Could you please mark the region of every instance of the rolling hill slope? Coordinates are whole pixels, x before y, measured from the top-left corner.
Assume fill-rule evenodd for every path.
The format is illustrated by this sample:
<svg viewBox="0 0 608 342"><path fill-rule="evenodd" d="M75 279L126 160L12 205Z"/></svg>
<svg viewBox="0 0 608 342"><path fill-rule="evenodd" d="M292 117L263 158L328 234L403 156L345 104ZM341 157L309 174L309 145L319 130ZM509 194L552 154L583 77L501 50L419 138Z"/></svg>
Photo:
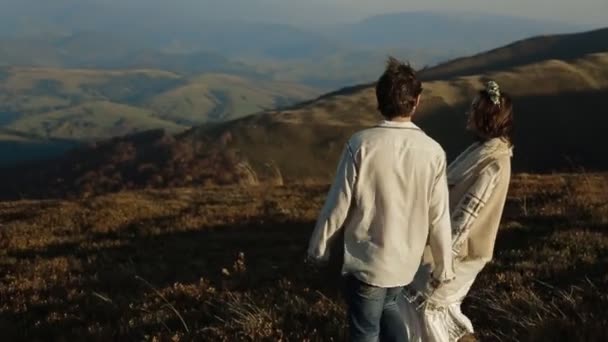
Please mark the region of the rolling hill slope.
<svg viewBox="0 0 608 342"><path fill-rule="evenodd" d="M338 157L347 139L353 132L375 124L380 118L377 113L373 87L363 85L339 91L291 108L265 112L233 121L201 126L175 136L160 132L126 137L105 142L77 151L56 162L49 168L42 164L30 169L6 170L1 179L20 179L0 185L3 194L19 192L35 196L61 196L67 194L88 194L129 188L211 184L244 184L298 182L309 180L325 182L331 178ZM487 79L494 79L502 85L503 90L512 94L515 101L516 128L514 168L516 172L545 172L587 169L592 170L608 170L608 161L599 144L608 125L608 117L602 114L608 90L608 48L604 53L586 54L584 50L579 57L566 60L552 59L507 68L486 73L426 82L421 110L414 120L444 146L450 160L473 140L464 130L465 112L473 96ZM38 185L33 179L42 179L46 188Z"/></svg>
<svg viewBox="0 0 608 342"><path fill-rule="evenodd" d="M489 74L464 77L446 81L427 82L424 86L425 90L421 111L414 120L444 146L451 159L472 140L464 129L464 113L477 90L481 88L487 78L496 80L515 97L516 123L516 156L514 162L515 169L519 171L540 171L563 170L578 166L602 169L608 168L608 160L594 146L608 126L608 119L601 114L603 99L608 93L608 53L588 55L570 63L556 60L532 64ZM271 157L283 171L283 176L295 179L302 177L327 177L333 173L332 163L336 160L346 140L355 130L374 125L380 118L375 109L376 104L373 87L364 87L345 94L337 94L289 110L272 112L223 125L233 138L233 144L255 166L264 165ZM298 159L292 157L297 149ZM201 134L206 134L203 126Z"/></svg>
<svg viewBox="0 0 608 342"><path fill-rule="evenodd" d="M608 28L587 32L570 34L543 36L516 42L510 45L472 56L457 59L423 71L420 75L425 80L445 80L453 77L477 74L500 70L526 64L535 63L551 59L556 59L568 61L590 53L604 52L608 50Z"/></svg>
<svg viewBox="0 0 608 342"><path fill-rule="evenodd" d="M45 137L86 140L107 138L149 129L164 128L171 132L183 130L195 124L232 119L267 109L291 104L314 96L316 92L304 86L281 82L257 81L221 74L205 74L189 77L170 72L155 70L113 70L34 68L13 68L0 69L0 126Z"/></svg>
<svg viewBox="0 0 608 342"><path fill-rule="evenodd" d="M311 98L315 93L312 89L292 83L282 82L275 82L259 80L253 82L236 76L221 74L206 74L193 78L187 83L181 86L162 93L147 101L146 106L165 119L177 122L186 122L194 124L223 121L239 118L244 115L280 107L284 107L307 98Z"/></svg>

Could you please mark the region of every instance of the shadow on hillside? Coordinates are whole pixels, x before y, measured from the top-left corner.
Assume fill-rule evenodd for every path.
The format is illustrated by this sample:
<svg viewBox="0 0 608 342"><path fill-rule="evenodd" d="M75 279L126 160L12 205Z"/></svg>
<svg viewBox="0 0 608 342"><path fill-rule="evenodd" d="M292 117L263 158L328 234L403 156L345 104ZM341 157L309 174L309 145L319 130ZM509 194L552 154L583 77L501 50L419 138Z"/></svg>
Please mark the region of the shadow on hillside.
<svg viewBox="0 0 608 342"><path fill-rule="evenodd" d="M608 94L608 90L590 92L573 92L550 96L519 97L514 99L514 108L515 126L513 169L516 172L535 172L546 173L556 171L571 171L580 172L581 168L589 170L608 170L608 160L605 156L604 145L597 143L604 140L605 129L608 125L608 117L601 114ZM451 161L473 141L472 136L465 129L465 116L466 104L456 108L444 109L420 118L417 123L443 146ZM582 117L581 113L588 115Z"/></svg>
<svg viewBox="0 0 608 342"><path fill-rule="evenodd" d="M135 274L162 288L176 282L185 283L197 282L202 277L217 284L228 284L227 277L222 273L223 269L231 270L240 253L244 253L248 276L247 287L260 288L282 279L298 282L310 277L302 271L308 267L304 262L308 241L314 222L264 222L260 219L250 223L209 227L202 230L182 232L170 232L173 228L166 226L167 233L151 236L142 231L146 221L128 225L118 229L118 233L96 234L80 242L52 245L43 250L35 250L11 253L10 256L19 259L27 259L69 257L82 260L87 279L97 274L98 281L91 283L92 288L103 290L110 290L119 283L121 287L127 282L133 282ZM157 218L155 223L175 221L176 217ZM90 246L109 245L113 244L117 246L95 249ZM322 288L325 282L318 282Z"/></svg>
<svg viewBox="0 0 608 342"><path fill-rule="evenodd" d="M332 299L340 298L341 278L336 264L324 269L314 269L304 263L307 244L314 223L305 221L289 222L266 221L263 217L245 223L204 228L196 231L175 232L179 228L171 225L178 216L169 216L155 220L155 227L162 227L163 231L151 236L144 228L151 222L141 221L126 225L112 233L94 234L79 242L53 245L43 250L28 250L7 255L19 262L61 258L76 259L82 268L77 277L64 286L55 286L45 291L45 295L67 300L29 307L27 311L19 313L5 312L0 315L0 327L12 327L6 331L14 334L15 339L37 340L54 336L66 336L66 331L79 331L75 328L82 322L99 322L102 326L115 328L115 335L102 337L107 339L126 338L141 339L140 332L128 331L128 325L120 320L133 305L141 305L151 290L139 277L158 289L170 288L174 284L199 284L202 278L221 290L263 293L269 289L276 289L281 281L286 281L300 288L311 288ZM521 228L500 230L496 251L525 250L532 245L541 245L553 232L576 228L558 223L559 217L520 219ZM560 280L580 278L583 272L600 272L596 269L572 270L559 276ZM40 317L46 317L54 312L69 312L67 316L52 322L40 322ZM242 252L244 269L236 267ZM70 294L75 292L83 295L70 298ZM16 331L25 331L24 336ZM605 231L608 227L597 227Z"/></svg>
<svg viewBox="0 0 608 342"><path fill-rule="evenodd" d="M222 291L242 291L250 293L263 293L269 288L277 288L280 281L296 284L298 288L308 287L317 290L332 298L339 296L340 277L337 270L317 269L305 264L306 249L313 222L275 222L259 219L248 223L210 227L195 231L171 232L172 227L166 226L167 232L151 237L141 231L146 222L138 222L124 226L114 233L92 235L79 242L52 245L42 250L33 249L15 253L9 253L8 257L16 259L16 263L46 260L69 259L82 266L77 276L66 286L49 286L41 296L63 298L60 302L49 300L48 304L36 305L21 313L9 312L0 313L0 328L14 340L43 340L55 337L78 336L78 327L81 322L97 322L106 328L116 328L115 335L102 337L107 339L124 338L141 339L141 329L135 332L124 329L129 325L121 321L121 317L129 316L132 305L142 305L151 299L145 294L155 295L140 277L156 289L163 290L177 284L199 284L203 279ZM238 272L233 267L242 252L246 271ZM39 321L55 313L70 313L54 322ZM161 226L177 218L168 216L157 221ZM82 296L67 295L75 292L81 292ZM150 330L158 329L158 322ZM96 339L100 336L88 332ZM100 299L99 294L108 300ZM203 300L199 305L206 305Z"/></svg>
<svg viewBox="0 0 608 342"><path fill-rule="evenodd" d="M17 136L15 140L4 140L0 141L0 168L7 167L12 167L13 165L30 163L33 161L45 161L60 157L70 150L78 146L77 142L65 140L47 140L23 141L17 140Z"/></svg>
<svg viewBox="0 0 608 342"><path fill-rule="evenodd" d="M222 124L175 137L159 131L145 132L129 137L118 138L73 152L62 159L9 169L0 170L0 198L7 200L26 198L56 198L107 193L128 189L159 188L213 184L236 184L246 179L250 173L242 173L239 164L245 159L261 180L273 180L277 170L267 165L275 165L286 182L308 179L329 179L345 143L354 131L365 128L355 123L357 118L345 126L333 126L320 123L301 125L274 122L266 116L259 116L251 121ZM608 116L602 114L608 90L566 93L553 96L536 96L515 98L515 126L513 171L518 172L591 171L608 169L608 160L605 156L604 146L598 142L604 141L604 128L608 126ZM442 109L416 119L417 123L443 146L451 160L474 140L465 130L465 105ZM589 117L583 117L577 113L585 113Z"/></svg>
<svg viewBox="0 0 608 342"><path fill-rule="evenodd" d="M304 274L306 250L314 221L280 221L268 220L263 217L253 219L249 222L208 227L191 231L181 231L170 223L180 218L179 214L129 223L109 233L94 233L78 242L51 245L42 250L36 249L8 253L8 256L18 259L50 259L60 257L73 257L82 260L87 275L102 274L106 272L113 277L117 276L117 269L129 270L123 276L138 275L162 288L175 282L188 283L198 281L201 277L221 284L225 279L221 269L230 269L240 253L244 253L247 272L251 272L249 286L264 286L285 278L294 281L310 280L309 275ZM500 229L496 245L496 251L520 249L533 245L553 233L580 229L579 225L566 223L563 216L531 216L517 218L518 228ZM608 225L585 225L587 231L608 231ZM113 280L99 277L98 285L113 287ZM145 229L151 224L163 231L152 234ZM327 288L327 281L318 282L321 288ZM115 247L94 247L111 245Z"/></svg>

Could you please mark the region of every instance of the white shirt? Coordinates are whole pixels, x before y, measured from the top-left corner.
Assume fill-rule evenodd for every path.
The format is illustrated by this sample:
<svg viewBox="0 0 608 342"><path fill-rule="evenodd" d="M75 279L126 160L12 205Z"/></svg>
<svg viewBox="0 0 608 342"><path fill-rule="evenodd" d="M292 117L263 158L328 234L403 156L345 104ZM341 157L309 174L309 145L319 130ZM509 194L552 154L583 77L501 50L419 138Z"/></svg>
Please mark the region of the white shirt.
<svg viewBox="0 0 608 342"><path fill-rule="evenodd" d="M406 285L410 283L419 267L425 246L429 242L434 258L438 261L433 276L441 281L450 280L453 276L448 187L446 177L446 160L445 153L438 143L429 137L413 123L385 121L376 127L356 133L347 143L337 170L337 174L320 215L309 245L308 256L318 260L327 260L329 256L329 246L340 230L344 227L344 258L343 273L353 275L367 284L386 288Z"/></svg>

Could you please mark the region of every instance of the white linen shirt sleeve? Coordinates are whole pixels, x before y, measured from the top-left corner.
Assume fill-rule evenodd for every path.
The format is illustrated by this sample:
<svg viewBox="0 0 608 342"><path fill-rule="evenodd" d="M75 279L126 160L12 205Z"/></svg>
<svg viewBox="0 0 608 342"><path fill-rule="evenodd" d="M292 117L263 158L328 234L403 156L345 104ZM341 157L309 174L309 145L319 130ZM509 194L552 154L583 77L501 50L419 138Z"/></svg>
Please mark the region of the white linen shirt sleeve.
<svg viewBox="0 0 608 342"><path fill-rule="evenodd" d="M431 195L429 218L430 227L429 228L429 243L435 265L433 272L433 278L441 283L450 281L454 278L453 259L451 246L452 240L449 209L449 196L446 171L446 160L444 154L439 163L438 173L435 179Z"/></svg>
<svg viewBox="0 0 608 342"><path fill-rule="evenodd" d="M357 175L357 171L354 153L349 144L347 144L342 154L335 177L324 206L319 216L313 233L309 243L308 254L310 258L320 261L327 261L330 256L330 247L332 240L343 226L347 218L353 195L353 190Z"/></svg>

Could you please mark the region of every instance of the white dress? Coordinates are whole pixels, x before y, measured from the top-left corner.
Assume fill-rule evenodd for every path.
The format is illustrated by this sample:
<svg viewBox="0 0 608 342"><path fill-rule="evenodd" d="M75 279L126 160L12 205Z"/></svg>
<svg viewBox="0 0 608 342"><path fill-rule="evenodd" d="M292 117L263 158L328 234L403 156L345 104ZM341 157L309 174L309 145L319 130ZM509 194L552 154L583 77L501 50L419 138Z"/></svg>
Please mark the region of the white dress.
<svg viewBox="0 0 608 342"><path fill-rule="evenodd" d="M500 140L492 140L482 144L477 142L459 156L448 169L448 181L454 192L449 195L455 201L451 206L453 251L455 256L454 263L455 279L436 288L431 285L433 264L432 257L427 250L414 280L404 291L400 299L399 304L409 336L409 342L454 342L466 335L474 332L472 322L461 312L461 303L471 288L478 274L490 260L510 178L510 158L512 154L510 146ZM471 252L469 244L472 237L475 248L482 246L482 253ZM481 240L476 233L471 233L472 229L478 231L482 228L485 232Z"/></svg>
<svg viewBox="0 0 608 342"><path fill-rule="evenodd" d="M430 298L425 301L419 293L405 291L399 301L399 305L409 336L409 342L418 342L435 341L439 342L456 341L467 334L474 333L473 325L469 319L462 313L461 308L462 299L465 297L474 281L474 279L461 284L460 288L450 296L451 300L440 301ZM474 277L478 272L472 268L468 273ZM463 276L463 273L458 274Z"/></svg>

